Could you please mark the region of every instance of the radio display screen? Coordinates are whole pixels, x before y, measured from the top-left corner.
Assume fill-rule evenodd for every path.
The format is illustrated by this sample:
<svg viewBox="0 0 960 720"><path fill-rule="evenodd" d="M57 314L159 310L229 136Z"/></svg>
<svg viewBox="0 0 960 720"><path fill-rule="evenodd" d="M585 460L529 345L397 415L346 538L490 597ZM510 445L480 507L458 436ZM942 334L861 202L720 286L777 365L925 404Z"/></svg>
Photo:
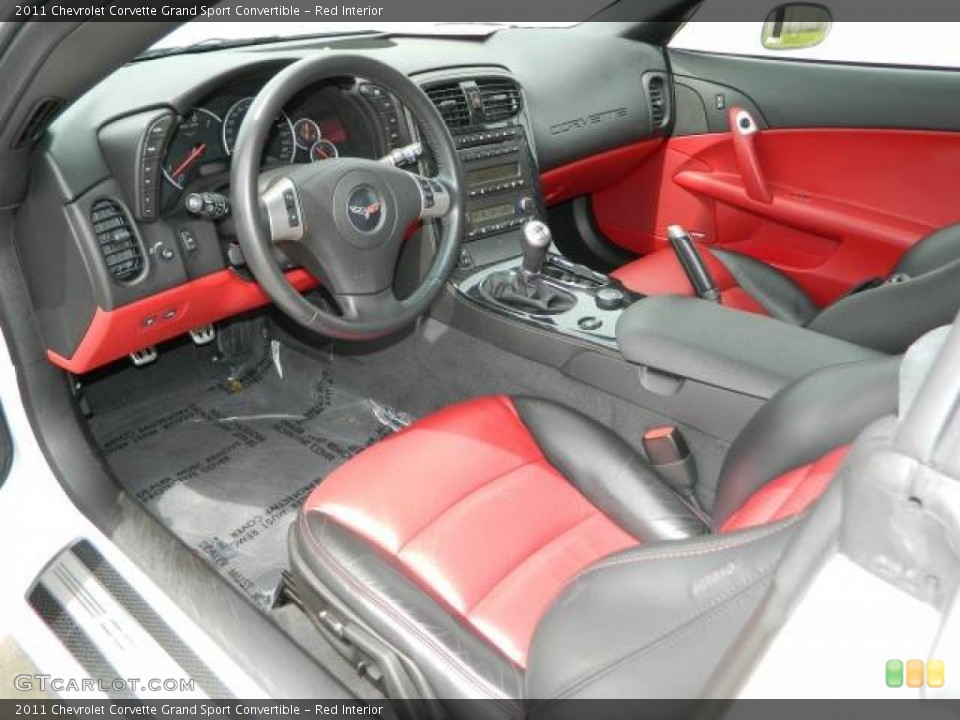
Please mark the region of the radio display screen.
<svg viewBox="0 0 960 720"><path fill-rule="evenodd" d="M495 206L469 211L468 216L470 223L475 226L503 218L514 216L514 203L505 203Z"/></svg>
<svg viewBox="0 0 960 720"><path fill-rule="evenodd" d="M519 169L517 163L510 163L469 170L467 173L467 179L468 185L472 187L481 185L513 179L519 175Z"/></svg>

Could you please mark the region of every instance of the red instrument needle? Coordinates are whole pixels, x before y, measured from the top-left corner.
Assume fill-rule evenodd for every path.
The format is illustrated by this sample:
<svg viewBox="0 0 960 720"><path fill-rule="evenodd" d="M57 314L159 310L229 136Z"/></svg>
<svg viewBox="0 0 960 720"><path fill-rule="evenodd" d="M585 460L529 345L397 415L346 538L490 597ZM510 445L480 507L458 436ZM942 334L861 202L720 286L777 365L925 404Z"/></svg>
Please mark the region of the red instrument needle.
<svg viewBox="0 0 960 720"><path fill-rule="evenodd" d="M178 177L197 160L205 153L206 147L206 143L201 143L196 145L178 166L173 170L172 175L174 177Z"/></svg>

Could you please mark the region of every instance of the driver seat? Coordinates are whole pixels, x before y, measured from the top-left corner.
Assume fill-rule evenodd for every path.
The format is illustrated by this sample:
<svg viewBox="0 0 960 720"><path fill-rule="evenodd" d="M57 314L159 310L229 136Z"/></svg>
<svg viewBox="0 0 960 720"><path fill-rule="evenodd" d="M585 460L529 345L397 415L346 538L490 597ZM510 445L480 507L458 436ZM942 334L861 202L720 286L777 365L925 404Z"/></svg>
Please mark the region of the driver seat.
<svg viewBox="0 0 960 720"><path fill-rule="evenodd" d="M335 642L357 648L394 681L388 695L494 700L479 707L495 716L519 716L530 698L643 697L694 697L762 596L796 517L823 492L857 434L870 422L896 410L899 358L887 357L820 370L785 388L756 414L729 449L710 516L686 504L626 441L609 429L578 412L547 400L524 397L483 397L446 408L373 445L336 470L310 494L290 532L291 569L296 594L318 627Z"/></svg>

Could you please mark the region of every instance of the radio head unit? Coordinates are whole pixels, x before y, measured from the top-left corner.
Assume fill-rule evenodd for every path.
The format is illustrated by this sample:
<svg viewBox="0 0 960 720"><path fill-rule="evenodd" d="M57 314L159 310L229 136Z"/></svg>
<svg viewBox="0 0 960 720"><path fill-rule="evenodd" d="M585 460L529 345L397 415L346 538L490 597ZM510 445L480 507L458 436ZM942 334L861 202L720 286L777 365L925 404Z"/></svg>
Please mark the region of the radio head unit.
<svg viewBox="0 0 960 720"><path fill-rule="evenodd" d="M537 172L523 126L519 124L453 135L467 180L467 206L466 241L470 241L515 230L530 219L540 219L541 210L538 198Z"/></svg>

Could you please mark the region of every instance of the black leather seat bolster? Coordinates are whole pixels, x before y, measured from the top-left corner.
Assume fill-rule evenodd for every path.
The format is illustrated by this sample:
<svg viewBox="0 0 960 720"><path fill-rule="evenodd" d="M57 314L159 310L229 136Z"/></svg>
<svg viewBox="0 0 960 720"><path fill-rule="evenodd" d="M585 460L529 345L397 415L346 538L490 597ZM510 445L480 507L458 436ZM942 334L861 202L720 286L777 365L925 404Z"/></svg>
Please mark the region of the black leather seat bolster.
<svg viewBox="0 0 960 720"><path fill-rule="evenodd" d="M623 439L602 425L579 413L552 402L530 397L514 397L513 402L523 422L534 437L548 461L572 484L601 511L642 543L651 543L700 535L709 531L708 527L690 508Z"/></svg>
<svg viewBox="0 0 960 720"><path fill-rule="evenodd" d="M526 677L527 699L532 718L578 716L584 706L555 700L609 698L635 699L699 697L716 666L760 602L798 518L718 537L695 538L654 547L625 550L597 562L571 581L540 622L532 643ZM635 713L635 706L625 706L624 711Z"/></svg>
<svg viewBox="0 0 960 720"><path fill-rule="evenodd" d="M741 288L751 295L774 318L796 325L804 326L816 316L819 310L803 289L788 277L772 267L743 254L711 248L712 253L727 269Z"/></svg>
<svg viewBox="0 0 960 720"><path fill-rule="evenodd" d="M960 260L960 224L954 224L940 229L932 233L916 244L904 254L894 269L894 273L902 273L914 277L938 269L954 262Z"/></svg>
<svg viewBox="0 0 960 720"><path fill-rule="evenodd" d="M895 356L828 367L810 374L781 391L757 412L730 447L718 480L716 500L712 512L714 524L718 528L755 492L766 483L786 472L814 461L839 446L850 443L871 422L896 411L898 400L898 382L901 357Z"/></svg>
<svg viewBox="0 0 960 720"><path fill-rule="evenodd" d="M901 353L927 331L951 322L960 307L960 258L928 272L912 275L910 280L896 284L889 284L845 297L828 307L808 325L811 330L889 353ZM918 267L920 263L905 263L905 267Z"/></svg>
<svg viewBox="0 0 960 720"><path fill-rule="evenodd" d="M323 513L315 511L301 515L291 529L289 540L291 568L306 606L314 609L321 607L311 593L334 605L340 615L365 627L415 664L428 680L439 698L478 698L490 701L476 704L488 717L517 717L521 715L522 671L457 618L456 612L444 606L412 582L391 557Z"/></svg>

